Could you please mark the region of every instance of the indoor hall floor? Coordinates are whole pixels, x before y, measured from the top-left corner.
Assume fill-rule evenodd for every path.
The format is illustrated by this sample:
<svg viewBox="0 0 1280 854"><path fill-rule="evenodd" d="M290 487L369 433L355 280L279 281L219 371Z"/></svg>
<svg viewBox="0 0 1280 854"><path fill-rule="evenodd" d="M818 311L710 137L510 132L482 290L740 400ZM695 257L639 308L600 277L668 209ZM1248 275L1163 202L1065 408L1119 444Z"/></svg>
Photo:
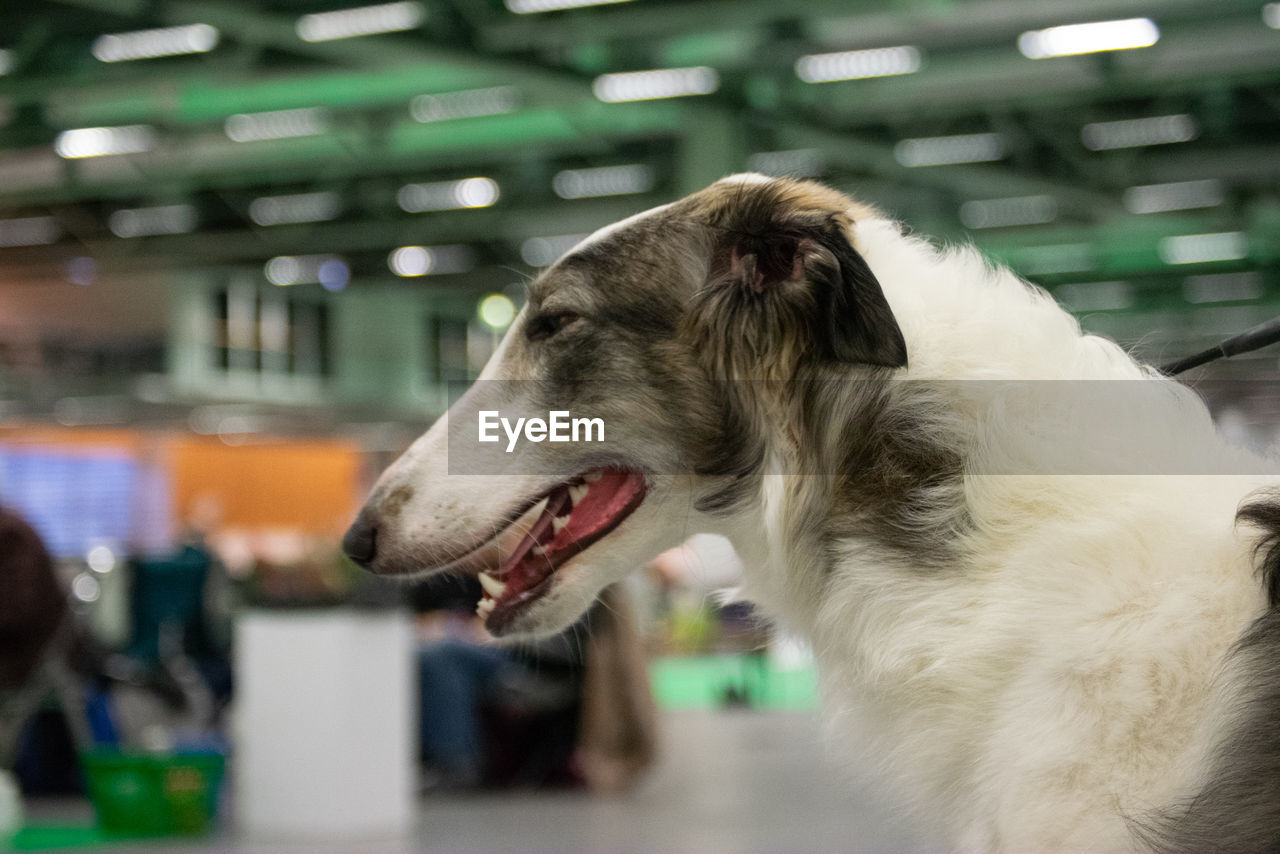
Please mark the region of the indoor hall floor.
<svg viewBox="0 0 1280 854"><path fill-rule="evenodd" d="M682 711L663 714L663 753L655 769L636 790L616 797L595 797L579 792L486 793L469 795L431 795L420 798L413 831L406 838L341 842L246 840L227 832L202 841L115 845L100 849L113 852L234 852L238 854L350 854L414 852L469 854L476 852L573 852L577 854L786 854L874 852L881 854L921 850L907 827L873 798L874 785L837 769L824 746L816 715L804 712ZM35 804L29 809L36 820L47 818L51 809L65 816L69 807Z"/></svg>

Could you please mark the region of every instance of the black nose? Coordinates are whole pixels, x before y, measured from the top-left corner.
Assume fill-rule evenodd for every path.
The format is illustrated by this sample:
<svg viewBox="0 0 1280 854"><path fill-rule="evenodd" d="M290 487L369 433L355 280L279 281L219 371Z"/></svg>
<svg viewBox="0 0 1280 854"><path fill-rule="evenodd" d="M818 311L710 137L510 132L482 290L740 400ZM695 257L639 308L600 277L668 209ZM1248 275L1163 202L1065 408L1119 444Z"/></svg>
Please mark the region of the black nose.
<svg viewBox="0 0 1280 854"><path fill-rule="evenodd" d="M376 544L377 526L375 522L362 513L350 527L342 539L342 549L351 560L363 567L368 567L373 561L376 554Z"/></svg>

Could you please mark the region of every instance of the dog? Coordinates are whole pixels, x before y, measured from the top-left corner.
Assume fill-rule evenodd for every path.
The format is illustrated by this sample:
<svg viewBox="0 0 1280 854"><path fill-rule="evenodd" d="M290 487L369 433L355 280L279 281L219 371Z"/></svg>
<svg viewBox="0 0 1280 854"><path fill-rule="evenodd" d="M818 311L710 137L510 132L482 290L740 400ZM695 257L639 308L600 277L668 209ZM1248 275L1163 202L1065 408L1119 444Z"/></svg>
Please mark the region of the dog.
<svg viewBox="0 0 1280 854"><path fill-rule="evenodd" d="M935 846L964 851L1280 851L1280 502L1267 461L1224 443L1196 394L1081 327L1045 293L966 247L938 248L867 206L818 183L744 174L599 230L531 282L524 307L472 388L383 474L343 542L349 557L377 573L410 577L447 569L479 573L486 593L477 608L493 636L520 640L570 626L602 589L698 531L729 537L746 566L743 595L813 645L830 733L859 763L874 765ZM548 422L526 419L510 440L482 446L476 418L503 411L587 413L607 425L606 443L545 441Z"/></svg>

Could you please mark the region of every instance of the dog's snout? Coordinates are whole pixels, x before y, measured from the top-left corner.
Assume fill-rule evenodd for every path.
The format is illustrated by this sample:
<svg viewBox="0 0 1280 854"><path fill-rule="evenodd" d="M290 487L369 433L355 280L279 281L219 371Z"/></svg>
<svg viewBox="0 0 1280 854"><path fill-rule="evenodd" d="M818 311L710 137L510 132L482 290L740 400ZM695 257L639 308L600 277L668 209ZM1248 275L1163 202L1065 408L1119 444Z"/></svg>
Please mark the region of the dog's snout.
<svg viewBox="0 0 1280 854"><path fill-rule="evenodd" d="M377 522L370 514L361 513L353 523L343 537L341 545L344 552L351 560L363 567L368 567L373 561L376 555L377 547Z"/></svg>

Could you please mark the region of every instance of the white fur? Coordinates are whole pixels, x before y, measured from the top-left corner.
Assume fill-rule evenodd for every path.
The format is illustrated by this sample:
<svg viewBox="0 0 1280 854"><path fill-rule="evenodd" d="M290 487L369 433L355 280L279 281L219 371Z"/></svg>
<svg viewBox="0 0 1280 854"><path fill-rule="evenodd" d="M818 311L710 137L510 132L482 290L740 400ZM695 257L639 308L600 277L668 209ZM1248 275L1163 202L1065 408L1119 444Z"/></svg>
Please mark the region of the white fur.
<svg viewBox="0 0 1280 854"><path fill-rule="evenodd" d="M908 379L943 381L971 441L966 493L975 524L953 572L914 573L879 559L860 542L845 543L838 581L819 589L815 556L793 552L785 520L789 477L769 478L757 518L745 518L728 533L748 565L748 593L814 642L831 730L863 762L875 762L939 843L966 851L1117 851L1132 847L1124 816L1135 817L1189 793L1225 713L1214 701L1213 682L1226 651L1266 606L1250 560L1251 539L1232 524L1241 498L1265 482L1257 476L981 474L1041 470L1041 455L1067 451L1096 454L1086 471L1132 470L1135 453L1162 463L1182 457L1219 471L1260 472L1264 466L1220 440L1201 401L1171 381L1156 379L1111 342L1081 334L1075 321L1044 295L969 250L939 251L882 220L858 224L853 240L882 284L909 346ZM1053 382L996 420L987 397L1009 387L989 380L1136 380L1147 394L1136 426L1159 429L1132 436L1121 423L1099 450L1063 428L1064 406L1084 403Z"/></svg>

